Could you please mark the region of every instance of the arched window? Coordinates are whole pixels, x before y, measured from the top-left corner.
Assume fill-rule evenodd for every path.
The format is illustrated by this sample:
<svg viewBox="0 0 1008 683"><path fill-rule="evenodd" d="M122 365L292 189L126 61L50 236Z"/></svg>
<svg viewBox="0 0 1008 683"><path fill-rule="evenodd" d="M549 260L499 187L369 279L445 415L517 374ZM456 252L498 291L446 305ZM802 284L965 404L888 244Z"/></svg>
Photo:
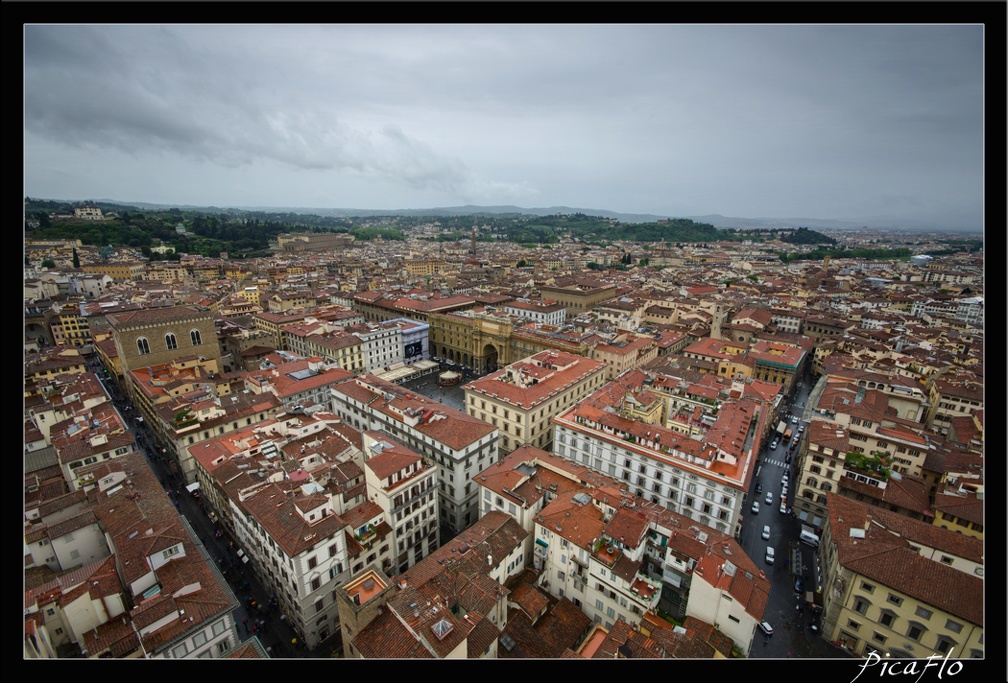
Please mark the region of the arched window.
<svg viewBox="0 0 1008 683"><path fill-rule="evenodd" d="M177 340L174 333L169 333L165 335L165 340L166 348L169 350L177 349L178 345Z"/></svg>
<svg viewBox="0 0 1008 683"><path fill-rule="evenodd" d="M150 349L148 340L142 337L137 339L137 343L138 353L142 355L150 354Z"/></svg>
<svg viewBox="0 0 1008 683"><path fill-rule="evenodd" d="M194 329L190 331L191 342L193 346L197 346L202 344L200 331L198 329Z"/></svg>

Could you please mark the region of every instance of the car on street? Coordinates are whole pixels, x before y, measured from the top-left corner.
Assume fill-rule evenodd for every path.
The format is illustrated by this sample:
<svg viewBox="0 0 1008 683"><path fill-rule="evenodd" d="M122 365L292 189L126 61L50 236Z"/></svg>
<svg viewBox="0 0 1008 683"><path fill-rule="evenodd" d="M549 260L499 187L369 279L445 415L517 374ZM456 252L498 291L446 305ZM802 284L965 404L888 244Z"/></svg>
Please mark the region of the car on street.
<svg viewBox="0 0 1008 683"><path fill-rule="evenodd" d="M801 434L805 429L805 425L803 424L799 426L799 434Z"/></svg>
<svg viewBox="0 0 1008 683"><path fill-rule="evenodd" d="M761 536L762 540L769 540L770 536L770 525L764 525L762 529Z"/></svg>
<svg viewBox="0 0 1008 683"><path fill-rule="evenodd" d="M762 486L761 482L757 482L756 485L755 492L758 494L762 492Z"/></svg>
<svg viewBox="0 0 1008 683"><path fill-rule="evenodd" d="M754 514L758 514L760 508L759 503L758 501L754 501L752 505L752 513Z"/></svg>
<svg viewBox="0 0 1008 683"><path fill-rule="evenodd" d="M782 498L782 500L780 504L779 511L780 513L785 514L787 513L787 506L786 502L787 501Z"/></svg>
<svg viewBox="0 0 1008 683"><path fill-rule="evenodd" d="M773 493L769 491L768 491L765 496L765 502L767 505L771 505L773 501Z"/></svg>
<svg viewBox="0 0 1008 683"><path fill-rule="evenodd" d="M804 582L802 576L797 576L794 585L794 589L797 594L801 594L804 588Z"/></svg>
<svg viewBox="0 0 1008 683"><path fill-rule="evenodd" d="M799 421L797 416L792 416L791 420L792 424L797 424L798 422Z"/></svg>
<svg viewBox="0 0 1008 683"><path fill-rule="evenodd" d="M790 454L786 456L785 460L785 464L791 464L792 458L792 457Z"/></svg>
<svg viewBox="0 0 1008 683"><path fill-rule="evenodd" d="M767 546L765 555L765 559L766 563L771 565L774 564L774 560L775 552L773 546Z"/></svg>
<svg viewBox="0 0 1008 683"><path fill-rule="evenodd" d="M760 630L767 636L772 636L773 632L773 628L767 621L762 621L759 625Z"/></svg>
<svg viewBox="0 0 1008 683"><path fill-rule="evenodd" d="M779 443L778 439L775 438L771 443L770 446L771 450L775 450L778 447Z"/></svg>
<svg viewBox="0 0 1008 683"><path fill-rule="evenodd" d="M781 483L782 487L786 487L789 482L789 478L786 472L782 477L781 479Z"/></svg>

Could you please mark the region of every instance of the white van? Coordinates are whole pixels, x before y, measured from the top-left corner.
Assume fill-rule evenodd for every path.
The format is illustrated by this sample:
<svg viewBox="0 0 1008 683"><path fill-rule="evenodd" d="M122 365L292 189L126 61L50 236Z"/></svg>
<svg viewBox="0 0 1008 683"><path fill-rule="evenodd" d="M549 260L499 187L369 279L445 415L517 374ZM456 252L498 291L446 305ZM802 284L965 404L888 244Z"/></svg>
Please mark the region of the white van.
<svg viewBox="0 0 1008 683"><path fill-rule="evenodd" d="M818 547L819 543L819 537L809 528L806 527L801 530L800 537L800 541L814 547Z"/></svg>

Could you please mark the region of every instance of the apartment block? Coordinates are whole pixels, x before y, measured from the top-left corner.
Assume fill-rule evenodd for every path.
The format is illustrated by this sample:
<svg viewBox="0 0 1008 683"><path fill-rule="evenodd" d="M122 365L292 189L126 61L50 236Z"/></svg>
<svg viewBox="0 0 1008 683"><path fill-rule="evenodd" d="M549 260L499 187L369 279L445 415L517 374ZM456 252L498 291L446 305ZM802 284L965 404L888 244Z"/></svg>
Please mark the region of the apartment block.
<svg viewBox="0 0 1008 683"><path fill-rule="evenodd" d="M372 567L356 575L335 592L339 601L345 658L366 659L391 658L403 659L488 659L497 657L498 639L508 620L508 592L505 585L509 578L523 572L526 563L522 542L526 533L506 514L495 512L482 518L450 540L436 551L393 579L386 573Z"/></svg>
<svg viewBox="0 0 1008 683"><path fill-rule="evenodd" d="M718 531L733 535L738 532L746 494L754 469L760 434L770 414L764 403L746 399L722 404L713 424L704 426L703 438L693 438L663 425L665 398L648 385L654 380L642 371L631 371L619 377L588 398L554 418L555 433L553 451L556 455L628 484L635 495L667 507Z"/></svg>
<svg viewBox="0 0 1008 683"><path fill-rule="evenodd" d="M570 281L560 282L550 285L545 285L540 288L542 298L558 301L566 307L568 316L575 316L584 311L592 309L595 305L613 298L616 294L617 288L615 284L604 283L588 278L575 278Z"/></svg>
<svg viewBox="0 0 1008 683"><path fill-rule="evenodd" d="M479 517L476 487L471 480L473 475L497 460L499 431L495 426L372 375L362 375L332 387L332 411L359 431L374 430L384 432L427 459L437 467L439 494L439 518L446 532L453 534L465 529Z"/></svg>
<svg viewBox="0 0 1008 683"><path fill-rule="evenodd" d="M31 495L40 509L50 509L26 530L26 538L49 538L70 555L88 559L70 572L62 572L50 582L25 589L25 658L66 658L69 651L79 658L162 659L220 658L228 656L241 642L232 613L239 605L223 578L206 558L140 453L131 453L118 458L82 467L81 478L88 479L86 498L81 497L71 506L43 501L44 491ZM49 562L34 553L40 542L26 559L36 565Z"/></svg>
<svg viewBox="0 0 1008 683"><path fill-rule="evenodd" d="M621 621L641 629L648 616L659 609L681 620L692 617L719 626L725 637L747 653L768 600L770 582L732 537L701 525L667 508L632 495L627 484L531 447L516 451L478 476L486 515L507 511L523 528L531 524L531 567L538 575L536 585L557 599L567 599L603 628L612 629Z"/></svg>
<svg viewBox="0 0 1008 683"><path fill-rule="evenodd" d="M330 397L330 387L353 376L353 374L317 356L308 358L287 360L281 357L274 357L278 362L268 362L269 367L256 371L245 373L243 377L246 389L256 395L269 393L274 395L282 408L287 409L299 405L311 405L328 406Z"/></svg>
<svg viewBox="0 0 1008 683"><path fill-rule="evenodd" d="M658 353L658 345L653 337L633 334L620 334L607 343L603 342L597 343L592 350L591 357L606 365L606 380L612 380L617 376L629 370L642 367L657 357Z"/></svg>
<svg viewBox="0 0 1008 683"><path fill-rule="evenodd" d="M957 380L941 378L933 378L928 383L927 389L930 404L926 417L926 424L940 434L946 435L954 418L984 410L984 390L983 383L969 379Z"/></svg>
<svg viewBox="0 0 1008 683"><path fill-rule="evenodd" d="M874 652L881 658L923 659L935 654L938 658L965 659L984 658L984 590L983 541L829 493L827 503L828 515L817 551L823 568L823 606L822 619L824 636L852 654L865 657Z"/></svg>
<svg viewBox="0 0 1008 683"><path fill-rule="evenodd" d="M531 322L559 326L564 324L566 317L566 306L555 300L533 300L522 297L504 304L503 308L505 312Z"/></svg>
<svg viewBox="0 0 1008 683"><path fill-rule="evenodd" d="M389 566L392 556L385 510L368 500L361 448L326 422L306 415L284 415L189 448L197 474L195 484L204 492L200 499L210 506L250 561L246 564L278 600L288 622L311 649L339 629L338 609L332 592L350 576L355 564L359 570L370 560Z"/></svg>
<svg viewBox="0 0 1008 683"><path fill-rule="evenodd" d="M379 432L367 431L363 434L364 471L371 502L381 508L392 531L390 542L393 551L393 565L401 573L436 549L438 537L437 470L414 452ZM365 534L374 530L372 526L368 528L358 527L358 532Z"/></svg>
<svg viewBox="0 0 1008 683"><path fill-rule="evenodd" d="M524 445L529 445L546 450L551 449L553 433L551 418L600 388L606 379L606 366L603 362L557 351L543 351L464 385L466 413L499 428L501 436L499 449L503 454Z"/></svg>

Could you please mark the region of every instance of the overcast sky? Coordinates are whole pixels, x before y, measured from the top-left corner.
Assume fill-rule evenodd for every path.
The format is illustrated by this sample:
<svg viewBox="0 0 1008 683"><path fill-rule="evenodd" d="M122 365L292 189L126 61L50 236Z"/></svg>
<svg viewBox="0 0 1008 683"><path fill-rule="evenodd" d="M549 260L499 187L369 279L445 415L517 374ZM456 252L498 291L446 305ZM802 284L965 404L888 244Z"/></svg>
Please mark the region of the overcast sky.
<svg viewBox="0 0 1008 683"><path fill-rule="evenodd" d="M24 29L24 195L36 198L247 207L420 208L463 205L563 206L678 217L712 214L754 218L857 219L884 216L952 227L981 228L983 193L983 27L978 25L848 25L458 24L264 25L26 25Z"/></svg>

